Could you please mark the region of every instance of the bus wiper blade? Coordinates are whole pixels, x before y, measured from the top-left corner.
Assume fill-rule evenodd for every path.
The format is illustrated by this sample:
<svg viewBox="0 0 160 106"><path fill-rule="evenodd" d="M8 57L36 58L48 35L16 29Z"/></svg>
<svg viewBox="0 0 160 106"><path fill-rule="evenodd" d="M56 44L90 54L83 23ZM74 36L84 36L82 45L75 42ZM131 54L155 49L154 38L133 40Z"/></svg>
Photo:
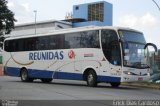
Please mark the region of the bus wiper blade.
<svg viewBox="0 0 160 106"><path fill-rule="evenodd" d="M141 64L141 62L137 62L133 64L133 67L138 68L151 68L146 64Z"/></svg>

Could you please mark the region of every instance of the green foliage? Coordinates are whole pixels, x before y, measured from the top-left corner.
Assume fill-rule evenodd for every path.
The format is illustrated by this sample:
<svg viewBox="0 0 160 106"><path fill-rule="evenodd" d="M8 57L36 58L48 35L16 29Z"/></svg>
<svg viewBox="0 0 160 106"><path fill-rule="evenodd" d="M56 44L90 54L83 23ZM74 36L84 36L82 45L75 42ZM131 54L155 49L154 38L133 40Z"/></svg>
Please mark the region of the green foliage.
<svg viewBox="0 0 160 106"><path fill-rule="evenodd" d="M9 34L14 27L14 22L16 22L16 19L14 17L14 13L10 10L8 8L7 3L9 3L5 0L0 0L0 37L2 35L5 30L5 34Z"/></svg>

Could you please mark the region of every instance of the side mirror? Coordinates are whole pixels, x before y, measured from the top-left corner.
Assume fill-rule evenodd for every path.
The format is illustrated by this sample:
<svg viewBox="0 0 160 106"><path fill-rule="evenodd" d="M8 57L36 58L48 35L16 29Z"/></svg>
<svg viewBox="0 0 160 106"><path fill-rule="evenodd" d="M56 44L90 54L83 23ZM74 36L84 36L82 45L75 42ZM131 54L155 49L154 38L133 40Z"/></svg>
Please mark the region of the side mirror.
<svg viewBox="0 0 160 106"><path fill-rule="evenodd" d="M157 52L158 54L158 50L156 45L152 43L147 43L144 47L145 50L148 46L150 46L154 47L155 51L155 54Z"/></svg>
<svg viewBox="0 0 160 106"><path fill-rule="evenodd" d="M154 56L154 59L156 55L157 57L158 53L158 50L156 45L152 43L147 43L144 47L145 50L148 46L150 46L154 47L155 51Z"/></svg>

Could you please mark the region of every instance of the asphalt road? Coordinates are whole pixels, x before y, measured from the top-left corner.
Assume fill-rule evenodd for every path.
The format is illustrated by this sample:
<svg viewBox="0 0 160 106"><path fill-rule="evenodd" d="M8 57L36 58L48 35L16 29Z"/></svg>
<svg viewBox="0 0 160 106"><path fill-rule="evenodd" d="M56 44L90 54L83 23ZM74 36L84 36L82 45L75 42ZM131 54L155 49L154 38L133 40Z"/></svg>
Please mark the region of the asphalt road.
<svg viewBox="0 0 160 106"><path fill-rule="evenodd" d="M47 84L43 83L39 80L37 80L32 83L27 83L21 82L20 78L14 77L5 76L1 76L0 79L0 100L156 100L160 100L160 90L147 89L143 88L129 87L125 86L121 86L118 88L112 88L109 84L103 83L98 85L98 87L90 87L86 86L86 82L80 81L59 80L53 80L52 83ZM65 102L63 102L65 106Z"/></svg>

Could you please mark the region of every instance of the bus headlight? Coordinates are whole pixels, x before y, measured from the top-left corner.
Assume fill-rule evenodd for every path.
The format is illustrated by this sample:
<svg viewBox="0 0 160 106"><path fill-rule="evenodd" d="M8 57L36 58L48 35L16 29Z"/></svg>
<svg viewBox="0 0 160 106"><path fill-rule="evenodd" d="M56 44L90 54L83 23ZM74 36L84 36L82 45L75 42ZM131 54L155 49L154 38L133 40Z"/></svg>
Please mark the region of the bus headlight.
<svg viewBox="0 0 160 106"><path fill-rule="evenodd" d="M124 71L125 74L130 75L131 75L131 72L127 71Z"/></svg>
<svg viewBox="0 0 160 106"><path fill-rule="evenodd" d="M136 74L128 71L124 71L124 74L131 75L136 75Z"/></svg>

